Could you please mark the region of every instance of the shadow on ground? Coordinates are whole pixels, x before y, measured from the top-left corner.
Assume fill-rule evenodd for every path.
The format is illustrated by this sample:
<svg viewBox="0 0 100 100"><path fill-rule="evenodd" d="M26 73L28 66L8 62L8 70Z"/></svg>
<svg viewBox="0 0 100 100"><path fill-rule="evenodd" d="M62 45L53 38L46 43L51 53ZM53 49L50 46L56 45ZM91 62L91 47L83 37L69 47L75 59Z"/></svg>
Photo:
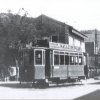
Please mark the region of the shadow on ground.
<svg viewBox="0 0 100 100"><path fill-rule="evenodd" d="M46 86L44 85L38 85L32 86L32 84L25 83L27 84L23 83L25 84L13 83L1 83L0 86L1 87L15 88L19 89L24 88L22 89L31 88L43 89L50 88L54 88L59 87L59 88L63 87L74 86L79 85L80 86L84 84L60 84L56 85L58 84Z"/></svg>
<svg viewBox="0 0 100 100"><path fill-rule="evenodd" d="M73 100L100 100L100 90L97 90L93 92L83 96L75 99Z"/></svg>
<svg viewBox="0 0 100 100"><path fill-rule="evenodd" d="M0 87L4 87L15 88L31 88L31 85L29 84L25 84L13 83L4 83L2 84L1 82Z"/></svg>
<svg viewBox="0 0 100 100"><path fill-rule="evenodd" d="M90 83L88 84L92 84L96 85L96 84L100 85L100 82L96 82L94 83Z"/></svg>

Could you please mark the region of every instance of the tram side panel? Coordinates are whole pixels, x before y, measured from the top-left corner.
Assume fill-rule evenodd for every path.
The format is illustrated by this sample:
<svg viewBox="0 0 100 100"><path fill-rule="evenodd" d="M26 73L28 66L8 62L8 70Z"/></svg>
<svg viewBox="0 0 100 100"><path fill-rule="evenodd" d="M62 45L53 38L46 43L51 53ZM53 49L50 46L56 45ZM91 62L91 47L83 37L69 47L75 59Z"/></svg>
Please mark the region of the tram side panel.
<svg viewBox="0 0 100 100"><path fill-rule="evenodd" d="M57 79L55 78L62 79L67 79L67 68L68 70L67 65L63 64L65 63L64 60L65 59L64 52L61 52L54 50L52 52L52 59L51 57L52 63L52 64L51 68L52 66L51 71L51 77Z"/></svg>
<svg viewBox="0 0 100 100"><path fill-rule="evenodd" d="M71 65L73 66L70 65L68 68L68 77L72 78L76 78L84 76L84 65L79 65L75 66Z"/></svg>
<svg viewBox="0 0 100 100"><path fill-rule="evenodd" d="M71 54L70 57L70 65L68 67L68 77L73 78L85 77L84 76L84 66L83 55L81 54Z"/></svg>
<svg viewBox="0 0 100 100"><path fill-rule="evenodd" d="M52 65L51 70L52 68L51 72L53 72L51 74L52 78L66 79L71 78L75 78L84 77L84 68L83 55L78 53L73 52L75 53L73 53L60 51L59 50L57 51L54 50L52 54Z"/></svg>

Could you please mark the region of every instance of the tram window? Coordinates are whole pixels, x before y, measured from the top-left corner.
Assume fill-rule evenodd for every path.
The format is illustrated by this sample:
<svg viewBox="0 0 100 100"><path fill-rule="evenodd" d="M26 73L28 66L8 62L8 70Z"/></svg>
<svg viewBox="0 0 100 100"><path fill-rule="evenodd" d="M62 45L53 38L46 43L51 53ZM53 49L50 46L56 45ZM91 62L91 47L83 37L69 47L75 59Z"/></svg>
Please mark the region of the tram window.
<svg viewBox="0 0 100 100"><path fill-rule="evenodd" d="M79 64L78 63L78 57L76 55L75 60L75 65Z"/></svg>
<svg viewBox="0 0 100 100"><path fill-rule="evenodd" d="M36 51L35 54L35 61L36 65L42 65L42 51Z"/></svg>
<svg viewBox="0 0 100 100"><path fill-rule="evenodd" d="M64 65L64 55L60 55L60 65Z"/></svg>
<svg viewBox="0 0 100 100"><path fill-rule="evenodd" d="M69 65L69 56L67 55L65 55L65 65Z"/></svg>
<svg viewBox="0 0 100 100"><path fill-rule="evenodd" d="M83 57L79 56L79 65L82 65L82 58Z"/></svg>
<svg viewBox="0 0 100 100"><path fill-rule="evenodd" d="M73 65L74 65L74 56L70 56L70 64Z"/></svg>
<svg viewBox="0 0 100 100"><path fill-rule="evenodd" d="M59 55L54 55L54 65L59 65Z"/></svg>

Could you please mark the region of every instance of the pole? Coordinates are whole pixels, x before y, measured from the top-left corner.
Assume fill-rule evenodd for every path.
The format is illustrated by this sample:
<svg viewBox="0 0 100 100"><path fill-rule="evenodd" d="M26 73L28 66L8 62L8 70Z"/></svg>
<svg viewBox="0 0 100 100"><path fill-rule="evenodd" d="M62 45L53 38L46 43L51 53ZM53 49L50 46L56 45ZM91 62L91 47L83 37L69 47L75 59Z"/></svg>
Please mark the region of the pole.
<svg viewBox="0 0 100 100"><path fill-rule="evenodd" d="M95 28L95 74L97 74L97 62L98 64L97 59L97 50L98 46L97 41L97 32Z"/></svg>

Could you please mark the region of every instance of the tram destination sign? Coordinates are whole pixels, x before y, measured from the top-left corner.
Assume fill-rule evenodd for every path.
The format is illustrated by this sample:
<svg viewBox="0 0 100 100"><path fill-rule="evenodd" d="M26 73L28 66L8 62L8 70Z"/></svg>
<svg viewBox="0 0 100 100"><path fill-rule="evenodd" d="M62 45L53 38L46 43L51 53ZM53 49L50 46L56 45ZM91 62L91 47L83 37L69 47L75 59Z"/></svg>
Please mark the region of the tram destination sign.
<svg viewBox="0 0 100 100"><path fill-rule="evenodd" d="M66 50L76 51L80 51L81 52L82 51L81 47L73 46L66 44L61 43L49 42L49 47L53 49L57 49Z"/></svg>

